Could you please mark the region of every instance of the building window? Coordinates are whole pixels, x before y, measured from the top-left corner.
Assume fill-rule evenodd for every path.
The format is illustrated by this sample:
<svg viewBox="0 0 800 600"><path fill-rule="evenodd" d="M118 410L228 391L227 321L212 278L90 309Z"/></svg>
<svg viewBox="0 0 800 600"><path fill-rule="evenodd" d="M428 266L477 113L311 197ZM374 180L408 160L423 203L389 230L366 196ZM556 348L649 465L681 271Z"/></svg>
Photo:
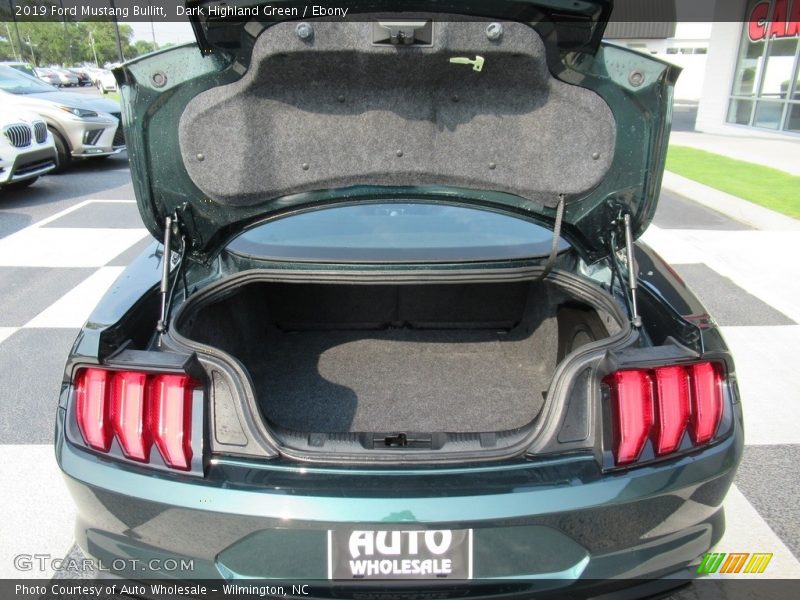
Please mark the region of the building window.
<svg viewBox="0 0 800 600"><path fill-rule="evenodd" d="M666 54L671 55L675 55L679 54L684 55L707 55L707 47L670 47L666 49Z"/></svg>
<svg viewBox="0 0 800 600"><path fill-rule="evenodd" d="M787 125L787 130L797 133L800 133L800 103L792 105L790 109Z"/></svg>
<svg viewBox="0 0 800 600"><path fill-rule="evenodd" d="M800 84L798 73L800 66L800 25L792 20L785 9L786 0L751 0L748 5L726 122L773 130L797 132L800 115Z"/></svg>

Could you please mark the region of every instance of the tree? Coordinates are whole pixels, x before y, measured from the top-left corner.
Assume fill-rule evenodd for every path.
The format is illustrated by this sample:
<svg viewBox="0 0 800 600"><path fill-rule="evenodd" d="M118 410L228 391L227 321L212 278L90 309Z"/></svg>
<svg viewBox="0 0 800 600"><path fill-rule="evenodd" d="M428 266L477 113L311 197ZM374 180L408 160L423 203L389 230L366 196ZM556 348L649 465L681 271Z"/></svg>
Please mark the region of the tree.
<svg viewBox="0 0 800 600"><path fill-rule="evenodd" d="M133 44L132 48L134 56L138 56L152 52L156 49L154 43L146 40L140 39Z"/></svg>
<svg viewBox="0 0 800 600"><path fill-rule="evenodd" d="M19 33L22 43L21 55L24 60L31 62L34 66L38 66L60 62L66 53L64 30L62 24L53 22L18 22Z"/></svg>
<svg viewBox="0 0 800 600"><path fill-rule="evenodd" d="M64 22L21 22L17 23L23 48L17 48L16 37L9 37L13 32L13 23L0 23L0 60L15 60L21 54L22 60L38 66L55 65L70 66L85 63L95 63L95 57L99 65L119 62L113 21L90 21L72 22L68 21L65 28ZM120 38L124 60L126 60L154 50L153 43L143 40L132 41L133 29L128 24L119 24Z"/></svg>
<svg viewBox="0 0 800 600"><path fill-rule="evenodd" d="M94 62L94 53L96 52L99 65L119 62L113 22L106 22L96 21L94 22L83 22L77 25L83 28L84 36L88 46L83 61ZM136 55L131 45L131 39L133 35L133 29L128 24L120 24L119 27L123 59L129 59ZM92 48L92 40L94 45L94 52Z"/></svg>

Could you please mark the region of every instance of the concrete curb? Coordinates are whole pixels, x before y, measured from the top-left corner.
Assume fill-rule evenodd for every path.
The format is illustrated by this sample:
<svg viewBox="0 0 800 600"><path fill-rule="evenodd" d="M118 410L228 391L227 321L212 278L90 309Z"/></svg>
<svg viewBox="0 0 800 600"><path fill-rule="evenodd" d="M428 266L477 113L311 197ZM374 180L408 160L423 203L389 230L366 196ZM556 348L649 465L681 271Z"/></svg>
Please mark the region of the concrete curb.
<svg viewBox="0 0 800 600"><path fill-rule="evenodd" d="M665 170L662 186L675 193L723 214L738 221L762 230L787 230L800 231L800 220L789 217L729 194Z"/></svg>

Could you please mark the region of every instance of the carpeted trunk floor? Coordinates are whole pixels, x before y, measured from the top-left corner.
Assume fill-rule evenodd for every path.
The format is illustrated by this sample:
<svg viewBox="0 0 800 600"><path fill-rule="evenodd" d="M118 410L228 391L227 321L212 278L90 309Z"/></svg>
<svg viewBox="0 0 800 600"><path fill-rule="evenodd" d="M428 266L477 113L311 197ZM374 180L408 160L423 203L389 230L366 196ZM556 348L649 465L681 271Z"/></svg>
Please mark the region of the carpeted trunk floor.
<svg viewBox="0 0 800 600"><path fill-rule="evenodd" d="M555 365L557 334L555 318L543 320L532 334L517 328L507 333L488 330L431 330L393 329L362 331L307 331L283 332L273 329L259 350L259 356L249 356L246 362L255 383L264 414L273 423L284 428L308 432L338 432L361 431L384 432L474 432L509 430L528 424L538 414Z"/></svg>

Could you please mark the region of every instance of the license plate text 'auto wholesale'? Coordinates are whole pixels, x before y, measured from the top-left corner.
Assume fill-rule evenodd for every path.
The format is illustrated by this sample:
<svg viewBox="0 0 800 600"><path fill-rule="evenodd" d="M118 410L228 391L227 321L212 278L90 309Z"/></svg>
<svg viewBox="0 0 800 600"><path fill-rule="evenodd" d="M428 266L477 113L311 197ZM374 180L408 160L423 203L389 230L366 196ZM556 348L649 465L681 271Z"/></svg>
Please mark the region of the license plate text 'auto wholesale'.
<svg viewBox="0 0 800 600"><path fill-rule="evenodd" d="M330 579L470 579L472 575L472 530L350 530L328 530L328 575Z"/></svg>

